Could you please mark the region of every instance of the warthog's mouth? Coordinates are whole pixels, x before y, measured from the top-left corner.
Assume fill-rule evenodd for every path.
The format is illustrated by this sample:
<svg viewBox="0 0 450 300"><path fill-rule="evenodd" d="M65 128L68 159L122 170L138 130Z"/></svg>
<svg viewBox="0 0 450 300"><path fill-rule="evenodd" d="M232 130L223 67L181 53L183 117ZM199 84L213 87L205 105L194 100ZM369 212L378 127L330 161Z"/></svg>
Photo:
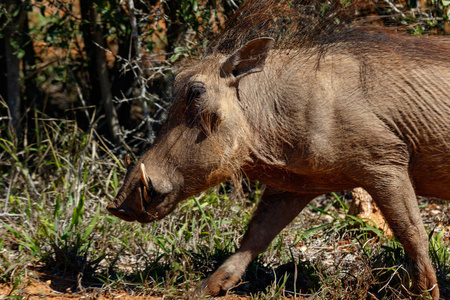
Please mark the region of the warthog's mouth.
<svg viewBox="0 0 450 300"><path fill-rule="evenodd" d="M142 223L150 223L161 219L166 215L171 212L176 205L176 203L171 200L176 199L177 192L171 189L170 192L162 193L152 187L149 189L143 184L140 186L136 187L132 193L122 195L117 197L107 208L108 211L115 216L123 220L131 222L136 221Z"/></svg>
<svg viewBox="0 0 450 300"><path fill-rule="evenodd" d="M112 204L110 204L109 206L108 204L107 210L113 215L123 220L131 222L136 220L137 219L136 215L132 210L122 207L118 207Z"/></svg>
<svg viewBox="0 0 450 300"><path fill-rule="evenodd" d="M125 221L131 222L136 221L142 223L149 223L154 221L158 219L156 215L152 215L143 209L138 213L128 208L124 207L120 207L118 208L112 204L110 204L107 208L108 211L113 215Z"/></svg>
<svg viewBox="0 0 450 300"><path fill-rule="evenodd" d="M151 216L147 212L150 200L149 196L143 194L146 193L145 188L141 188L139 193L134 195L133 200L127 199L116 198L107 208L108 211L115 216L123 220L131 222L136 221L143 223L146 222L151 222Z"/></svg>

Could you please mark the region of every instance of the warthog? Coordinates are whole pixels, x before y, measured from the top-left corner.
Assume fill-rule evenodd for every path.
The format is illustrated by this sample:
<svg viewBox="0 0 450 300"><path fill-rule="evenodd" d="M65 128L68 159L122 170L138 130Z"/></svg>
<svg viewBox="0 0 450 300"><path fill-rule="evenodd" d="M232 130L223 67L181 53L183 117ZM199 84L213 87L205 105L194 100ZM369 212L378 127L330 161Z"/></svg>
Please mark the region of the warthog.
<svg viewBox="0 0 450 300"><path fill-rule="evenodd" d="M115 200L107 208L112 214L127 221L150 222L163 218L182 200L239 174L264 183L267 187L238 250L223 263L203 284L205 291L213 295L230 288L239 281L249 263L261 253L281 230L292 221L313 198L328 192L362 187L369 192L380 208L397 238L410 256L413 268L413 290L423 294L428 293L436 300L440 297L437 281L428 253L428 238L420 216L417 195L450 200L450 42L440 39L420 38L373 32L362 28L338 31L304 41L295 48L270 37L239 36L239 46L230 53L217 46L200 60L187 67L175 78L173 103L168 118L155 143L140 159L135 166L129 166L124 183ZM223 45L233 40L228 36L223 39Z"/></svg>

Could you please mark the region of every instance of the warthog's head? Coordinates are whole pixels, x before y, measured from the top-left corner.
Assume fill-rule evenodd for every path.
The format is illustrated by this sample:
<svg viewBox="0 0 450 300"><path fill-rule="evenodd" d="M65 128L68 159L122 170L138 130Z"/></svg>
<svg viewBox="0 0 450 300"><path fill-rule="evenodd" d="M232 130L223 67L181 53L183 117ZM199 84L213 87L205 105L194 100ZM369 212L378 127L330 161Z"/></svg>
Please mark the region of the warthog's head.
<svg viewBox="0 0 450 300"><path fill-rule="evenodd" d="M127 174L123 185L114 201L108 207L109 212L120 218L129 221L149 222L160 219L172 211L177 203L225 180L240 169L249 157L250 152L251 134L245 114L245 109L239 98L239 82L243 77L263 70L268 52L274 41L268 37L251 41L231 55L227 56L215 54L205 58L195 65L183 71L175 78L174 89L174 101L167 120L158 137L154 146L143 155L136 165L131 166L127 160Z"/></svg>

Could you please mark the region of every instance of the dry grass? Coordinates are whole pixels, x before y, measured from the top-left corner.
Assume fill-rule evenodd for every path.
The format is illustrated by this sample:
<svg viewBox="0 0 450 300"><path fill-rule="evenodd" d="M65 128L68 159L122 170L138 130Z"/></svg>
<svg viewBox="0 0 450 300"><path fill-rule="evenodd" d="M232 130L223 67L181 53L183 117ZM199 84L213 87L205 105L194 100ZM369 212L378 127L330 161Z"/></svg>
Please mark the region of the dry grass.
<svg viewBox="0 0 450 300"><path fill-rule="evenodd" d="M0 156L0 280L10 286L11 297L26 298L26 294L21 293L35 273L64 279L72 292L85 293L90 289L104 295L113 291L124 291L129 295L144 295L178 299L189 298L189 293L237 247L260 195L260 187L253 183L244 196L233 192L232 184L224 184L185 201L170 215L160 222L147 225L124 222L108 214L105 208L117 192L124 173L119 157L123 155L120 150L110 151L93 129L84 133L73 122L51 119L36 115L36 130L32 140L18 141L5 125L1 125ZM315 299L371 299L395 299L409 282L408 261L404 259L404 252L397 242L388 240L364 223L346 216L345 195L332 194L315 200L272 244L249 268L242 282L231 293L257 299L281 299L285 297L311 297ZM424 202L424 212L430 233L431 254L439 277L443 297L450 297L450 237L449 218L450 204L442 202ZM361 223L363 227L354 227L355 223Z"/></svg>

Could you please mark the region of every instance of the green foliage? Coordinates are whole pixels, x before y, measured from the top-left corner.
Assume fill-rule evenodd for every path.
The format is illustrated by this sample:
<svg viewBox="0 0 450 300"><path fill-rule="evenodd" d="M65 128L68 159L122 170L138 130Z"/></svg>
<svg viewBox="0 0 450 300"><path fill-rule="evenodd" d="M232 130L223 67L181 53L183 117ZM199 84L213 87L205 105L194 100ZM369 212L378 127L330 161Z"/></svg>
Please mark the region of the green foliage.
<svg viewBox="0 0 450 300"><path fill-rule="evenodd" d="M120 160L94 139L97 133L93 130L85 132L79 129L74 122L51 119L37 115L35 138L24 150L18 150L16 138L11 135L1 139L2 156L1 191L7 201L0 204L0 261L1 281L10 283L14 290L19 290L29 282L27 273L31 265L40 265L79 282L78 290L88 283L104 284L111 289L124 289L130 293L182 298L220 265L236 248L249 222L253 207L257 204L260 193L258 183L245 200L239 195L229 194L230 187L225 184L182 202L175 211L160 222L147 225L124 222L108 214L105 207L118 190L124 170L118 171L116 165ZM382 297L390 297L409 284L409 270L404 251L397 241L387 239L371 225L347 214L347 205L341 196L333 194L321 203L314 202L272 244L248 269L244 284L236 288L236 292L245 293L256 299L280 299L298 294L314 295L318 299L360 299L369 292ZM430 252L442 286L448 284L449 269L448 240L444 232L436 229L430 233ZM347 244L344 249L339 247L344 239Z"/></svg>
<svg viewBox="0 0 450 300"><path fill-rule="evenodd" d="M450 246L447 237L447 241L445 241L445 231L441 228L439 231L435 229L431 230L429 234L429 248L430 256L434 265L436 266L436 270L439 278L446 279L450 279Z"/></svg>
<svg viewBox="0 0 450 300"><path fill-rule="evenodd" d="M0 199L0 242L0 281L12 285L10 298L21 297L15 291L27 285L31 269L38 266L77 282L78 288L94 283L104 285L104 290L124 289L128 292L175 298L187 298L188 293L204 278L213 271L237 248L261 194L258 182L248 197L230 194L227 183L182 202L175 211L161 222L145 225L124 222L108 214L105 209L120 187L125 170L120 158L129 148L122 145L114 148L105 135L105 115L96 96L94 62L90 60L94 45L87 32L99 27L109 55L108 62L109 79L114 88L125 82L113 95L118 99L127 98L116 103L118 109L125 108L143 114L143 98L150 99L150 116L160 124L164 114L162 96L166 91L160 88L170 81L159 76L172 76L172 65L200 52L195 46L202 47L213 30L218 31L224 20L234 9L229 1L163 1L161 5L176 3L175 20L167 20L162 9L152 2L135 2L142 57L138 59L130 43L132 31L128 1L84 1L100 16L98 21L79 14L76 1L27 1L10 12L0 8L0 38L4 37L4 30L24 8L29 19L29 40L22 38L9 41L23 65L21 81L32 79L38 91L30 97L31 85L23 84L22 91L28 101L23 117L28 122L23 136L17 136L6 123L9 117L6 103L0 100ZM402 285L409 286L409 277L403 249L396 240L387 240L381 231L372 224L348 214L346 202L337 194L331 194L321 203L311 204L269 247L247 270L245 282L234 290L256 299L279 299L300 294L322 299L362 299L369 292L381 298L395 297ZM449 0L427 1L427 11L420 15L413 15L405 8L405 19L392 11L394 21L412 23L414 33L422 34L441 27L449 18ZM430 253L441 284L448 289L450 261L448 232L435 229L430 232ZM145 148L142 143L148 133L144 121L150 119L147 115L129 125L130 133L124 133L124 140L137 148ZM145 69L144 87L154 84L162 95L152 95L144 89L142 99L134 70ZM175 29L189 41L172 39L167 33ZM30 45L34 52L34 61L29 61ZM357 270L358 277L352 277L350 271Z"/></svg>
<svg viewBox="0 0 450 300"><path fill-rule="evenodd" d="M11 247L16 247L20 254L19 259L26 257L31 261L40 260L63 269L81 272L90 268L92 263L98 264L101 260L103 254L91 246L92 235L94 230L98 231L99 222L101 218L100 207L92 208L93 204L86 205L87 195L100 192L108 187L104 185L99 189L93 184L87 181L93 179L88 176L88 172L92 172L92 166L86 163L86 153L92 145L90 141L92 132L86 134L79 131L73 122L63 122L57 123L53 120L45 120L37 125L36 144L31 144L24 150L18 151L15 140L0 139L0 145L4 150L3 156L10 165L10 174L4 173L2 177L11 176L17 180L9 181L7 202L0 206L5 213L12 218L1 221L0 227L5 238L1 241ZM11 270L17 262L5 261ZM34 182L36 177L40 179L38 188ZM90 261L85 260L88 253ZM68 136L69 131L72 135Z"/></svg>
<svg viewBox="0 0 450 300"><path fill-rule="evenodd" d="M407 18L404 18L404 22L410 24L410 32L415 35L419 35L433 33L439 33L437 34L448 33L449 28L445 29L445 26L447 26L450 19L450 2L446 0L428 0L424 1L412 1L408 3L412 4L417 3L413 8L420 4L421 11L415 12L408 12Z"/></svg>

